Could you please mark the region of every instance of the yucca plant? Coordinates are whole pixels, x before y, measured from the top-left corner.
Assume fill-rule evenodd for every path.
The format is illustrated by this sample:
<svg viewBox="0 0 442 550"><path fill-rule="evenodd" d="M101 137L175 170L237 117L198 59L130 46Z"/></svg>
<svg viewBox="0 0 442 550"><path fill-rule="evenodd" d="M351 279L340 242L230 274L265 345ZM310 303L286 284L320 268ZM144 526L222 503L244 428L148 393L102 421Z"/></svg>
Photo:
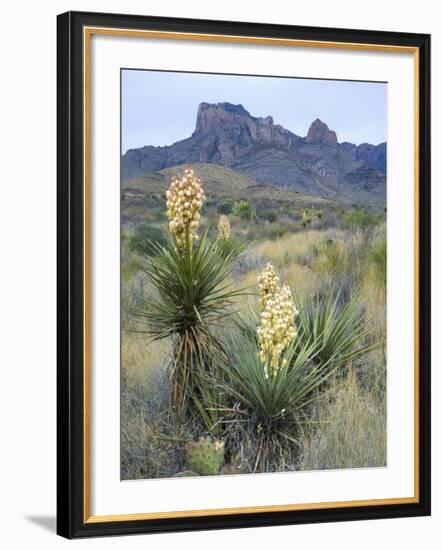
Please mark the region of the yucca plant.
<svg viewBox="0 0 442 550"><path fill-rule="evenodd" d="M232 234L229 220L226 215L221 215L218 222L218 237L215 242L215 245L220 255L224 257L232 256L232 259L237 257L245 248L245 244L239 240Z"/></svg>
<svg viewBox="0 0 442 550"><path fill-rule="evenodd" d="M322 342L319 336L299 339L296 321L298 313L290 288L282 283L272 264L268 263L258 278L260 316L254 332L249 330L247 321L237 320L237 333L232 339L231 349L235 350L231 368L225 370L221 384L226 396L230 397L232 410L246 418L249 429L258 441L257 453L253 470L268 471L276 465L282 466L281 461L290 462L297 441L296 437L301 419L307 406L317 399L321 387L337 366L335 362L336 354L321 362L314 361L321 348Z"/></svg>
<svg viewBox="0 0 442 550"><path fill-rule="evenodd" d="M369 352L383 344L379 341L373 342L371 335L374 328L373 324L367 316L357 295L352 296L347 303L341 305L339 294L335 296L330 292L327 296L317 295L311 298L303 299L299 296L294 297L298 312L296 323L298 331L296 337L303 342L318 341L318 352L315 359L315 363L324 363L332 359L342 364L348 360ZM234 325L246 340L257 342L256 330L259 324L259 315L251 309L233 316Z"/></svg>
<svg viewBox="0 0 442 550"><path fill-rule="evenodd" d="M313 341L318 342L319 349L314 362L325 365L331 361L343 364L350 359L367 352L380 345L380 342L370 343L368 337L373 328L364 311L357 295L353 295L347 303L340 305L340 295L329 292L326 297L318 295L311 299L303 301L298 297L296 300L299 313L297 321L298 325L298 337L303 344Z"/></svg>
<svg viewBox="0 0 442 550"><path fill-rule="evenodd" d="M319 365L314 361L319 350L318 342L303 342L295 338L285 351L281 358L282 363L290 366L277 369L273 375L269 376L260 358L258 346L252 342L247 343L237 335L232 338L231 347L234 351L233 367L224 367L223 378L219 383L230 406L226 410L232 411L231 415L237 417L238 427L245 422L246 437L255 439L257 449L252 471L271 471L280 469L283 463L293 466L298 440L299 429L308 406L320 397L320 389L336 367L330 362ZM234 434L232 438L235 444Z"/></svg>
<svg viewBox="0 0 442 550"><path fill-rule="evenodd" d="M232 260L234 260L243 252L245 248L245 244L241 241L233 236L229 236L228 238L224 238L218 237L213 245L217 248L218 253L223 257L231 257Z"/></svg>
<svg viewBox="0 0 442 550"><path fill-rule="evenodd" d="M182 175L173 177L166 193L170 236L166 244L148 242L152 254L144 254L139 260L140 268L145 274L154 292L143 298L142 307L136 312L137 318L145 323L139 331L148 333L154 340L168 338L172 340L173 351L170 366L171 388L171 401L178 420L183 420L186 414L190 397L197 400L197 388L194 382L197 373L203 371L213 358L225 360L226 354L222 344L213 329L232 313L235 300L243 292L235 289L229 281L233 264L237 256L237 250L234 246L228 250L220 247L220 240L226 240L226 234L221 232L213 242L208 239L208 228L200 238L197 233L201 220L201 208L206 199L201 181L196 176L191 168L187 167ZM230 227L227 219L229 236Z"/></svg>
<svg viewBox="0 0 442 550"><path fill-rule="evenodd" d="M224 346L214 333L214 328L220 325L226 316L234 312L235 299L244 292L236 289L228 282L235 256L233 253L225 256L219 254L216 247L208 239L206 230L197 243L192 243L187 239L184 248L178 248L173 238L166 246L154 245L155 255L140 257L140 267L152 285L154 292L143 298L143 306L136 313L139 320L144 321L146 327L139 330L147 333L155 340L171 337L173 345L171 367L171 397L178 416L182 417L186 410L189 394L192 390L192 381L193 373L204 366L214 354L222 360L225 355Z"/></svg>

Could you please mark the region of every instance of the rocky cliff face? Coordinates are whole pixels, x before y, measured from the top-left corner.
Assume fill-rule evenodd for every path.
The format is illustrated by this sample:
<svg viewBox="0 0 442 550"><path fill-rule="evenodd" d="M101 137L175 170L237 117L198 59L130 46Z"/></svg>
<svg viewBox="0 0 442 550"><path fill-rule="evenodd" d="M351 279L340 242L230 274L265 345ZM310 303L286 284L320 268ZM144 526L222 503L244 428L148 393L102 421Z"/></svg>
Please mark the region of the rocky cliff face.
<svg viewBox="0 0 442 550"><path fill-rule="evenodd" d="M367 144L359 146L347 143L339 144L336 133L328 128L325 123L317 118L310 127L307 136L303 138L274 123L271 115L265 118L253 117L242 105L201 103L198 110L195 130L191 137L166 147L147 146L127 151L122 160L122 170L123 180L173 166L198 162L223 165L243 173L257 181L294 189L306 193L336 198L341 194L362 191L379 196L385 194L385 170L386 144L375 146ZM370 168L373 172L361 171L360 168Z"/></svg>
<svg viewBox="0 0 442 550"><path fill-rule="evenodd" d="M387 154L387 145L385 142L378 145L374 145L366 143L361 144L357 146L348 142L344 142L340 145L351 154L354 158L367 166L379 171L380 172L385 175L386 174Z"/></svg>

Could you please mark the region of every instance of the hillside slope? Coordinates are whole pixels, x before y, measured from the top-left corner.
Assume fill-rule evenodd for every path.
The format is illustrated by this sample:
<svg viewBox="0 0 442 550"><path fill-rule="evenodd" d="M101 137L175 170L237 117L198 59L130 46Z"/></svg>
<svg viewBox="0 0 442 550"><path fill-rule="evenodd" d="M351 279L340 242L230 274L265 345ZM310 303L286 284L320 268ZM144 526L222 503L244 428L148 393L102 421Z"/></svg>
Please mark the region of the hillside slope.
<svg viewBox="0 0 442 550"><path fill-rule="evenodd" d="M317 196L305 194L289 189L266 184L260 184L248 177L229 168L209 164L197 163L192 165L197 176L203 181L205 193L208 199L204 209L206 213L211 211L215 212L221 204L233 204L241 200L246 200L252 203L254 209L273 209L291 213L301 212L305 208L330 209L337 209L341 207L337 202ZM183 171L184 165L153 172L123 182L122 187L121 215L123 225L137 224L143 221L164 221L165 211L165 194L172 176Z"/></svg>

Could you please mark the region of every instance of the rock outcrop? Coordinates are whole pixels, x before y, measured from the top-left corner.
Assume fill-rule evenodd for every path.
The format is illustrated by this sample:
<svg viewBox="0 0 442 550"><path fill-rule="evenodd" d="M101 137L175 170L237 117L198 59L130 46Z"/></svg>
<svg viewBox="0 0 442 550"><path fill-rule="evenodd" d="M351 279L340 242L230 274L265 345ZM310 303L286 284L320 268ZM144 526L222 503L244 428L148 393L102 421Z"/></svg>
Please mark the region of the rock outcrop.
<svg viewBox="0 0 442 550"><path fill-rule="evenodd" d="M354 185L355 192L362 191L380 196L385 195L385 180L386 144L375 145L365 144L358 146L348 143L338 143L337 134L318 118L311 124L306 137L301 137L275 123L270 115L264 118L252 116L242 105L201 103L198 109L195 130L190 137L165 147L148 146L127 151L122 160L122 175L125 180L151 172L178 165L199 162L226 166L247 175L256 181L294 189L304 193L336 198L342 193L352 193ZM360 168L369 168L373 171L367 171Z"/></svg>
<svg viewBox="0 0 442 550"><path fill-rule="evenodd" d="M311 125L308 131L308 133L305 139L305 143L313 143L322 144L330 146L334 146L338 144L336 133L333 131L329 130L328 126L319 119L316 119Z"/></svg>

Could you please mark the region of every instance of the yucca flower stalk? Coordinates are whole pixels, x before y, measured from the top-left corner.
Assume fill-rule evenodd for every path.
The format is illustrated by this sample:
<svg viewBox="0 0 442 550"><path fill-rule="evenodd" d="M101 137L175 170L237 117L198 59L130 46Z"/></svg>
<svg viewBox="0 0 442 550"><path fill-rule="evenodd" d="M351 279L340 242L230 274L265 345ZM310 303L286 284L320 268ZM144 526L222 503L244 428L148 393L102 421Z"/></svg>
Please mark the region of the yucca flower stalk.
<svg viewBox="0 0 442 550"><path fill-rule="evenodd" d="M261 310L265 309L268 299L273 297L280 287L280 279L271 263L267 263L264 269L258 278L259 296L259 303Z"/></svg>
<svg viewBox="0 0 442 550"><path fill-rule="evenodd" d="M184 248L188 239L191 245L194 240L199 240L196 231L200 224L201 216L200 211L205 200L206 200L203 188L200 180L195 175L192 169L189 167L185 169L183 176L176 176L172 178L170 186L166 193L167 203L167 213L169 220L169 232L175 237L177 244L180 248Z"/></svg>
<svg viewBox="0 0 442 550"><path fill-rule="evenodd" d="M221 215L218 222L218 229L220 238L224 240L228 240L231 236L231 228L229 220L227 216L225 215Z"/></svg>
<svg viewBox="0 0 442 550"><path fill-rule="evenodd" d="M267 299L264 310L261 314L260 325L257 330L257 334L260 348L260 358L263 363L266 376L274 376L279 368L287 367L287 360L282 357L284 351L290 344L296 336L297 332L295 324L295 318L298 313L289 287L285 285L281 288L276 290L271 297Z"/></svg>
<svg viewBox="0 0 442 550"><path fill-rule="evenodd" d="M236 259L245 247L244 243L234 237L232 233L230 223L228 217L225 215L221 215L218 221L218 235L214 243L220 255L224 257L231 256Z"/></svg>
<svg viewBox="0 0 442 550"><path fill-rule="evenodd" d="M260 349L259 353L266 376L274 376L278 369L287 366L286 360L281 358L284 351L296 336L297 332L295 318L298 312L294 302L290 288L286 285L280 286L280 279L271 263L268 263L258 278L259 294L259 302L261 309L260 324L257 330L258 341Z"/></svg>

